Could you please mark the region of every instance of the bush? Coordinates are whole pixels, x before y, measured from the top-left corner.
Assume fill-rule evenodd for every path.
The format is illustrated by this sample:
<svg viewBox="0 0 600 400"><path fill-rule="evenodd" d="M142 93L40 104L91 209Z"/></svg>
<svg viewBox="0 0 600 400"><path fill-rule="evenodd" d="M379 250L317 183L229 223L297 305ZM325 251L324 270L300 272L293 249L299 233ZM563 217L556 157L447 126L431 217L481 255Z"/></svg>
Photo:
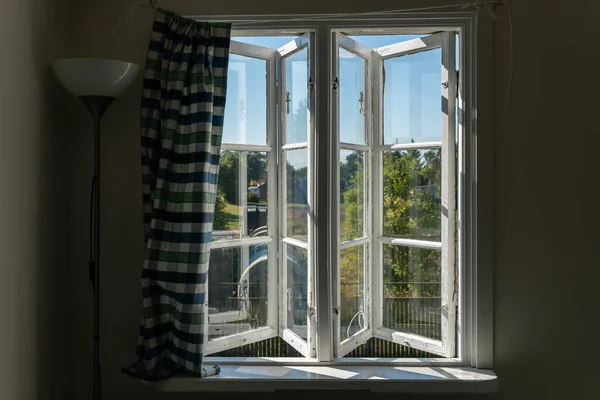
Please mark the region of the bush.
<svg viewBox="0 0 600 400"><path fill-rule="evenodd" d="M260 202L260 198L259 195L252 193L248 193L248 195L247 199L248 203L258 203Z"/></svg>

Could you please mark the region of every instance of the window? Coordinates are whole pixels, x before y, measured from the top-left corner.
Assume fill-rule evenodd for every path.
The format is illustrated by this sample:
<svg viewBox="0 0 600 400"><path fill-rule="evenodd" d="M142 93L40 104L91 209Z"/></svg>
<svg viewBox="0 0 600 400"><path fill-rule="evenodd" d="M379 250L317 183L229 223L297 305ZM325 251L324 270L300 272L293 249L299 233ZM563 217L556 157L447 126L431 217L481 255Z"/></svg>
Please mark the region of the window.
<svg viewBox="0 0 600 400"><path fill-rule="evenodd" d="M415 357L464 360L468 350L458 328L469 326L465 304L465 245L461 227L468 215L460 215L468 194L459 180L464 169L464 140L468 127L458 120L464 105L458 82L463 79L459 61L468 58L459 49L464 31L456 27L444 28L332 27L322 23L310 28L236 30L232 39L225 121L209 276L208 357L283 357L322 361L361 358L397 359Z"/></svg>

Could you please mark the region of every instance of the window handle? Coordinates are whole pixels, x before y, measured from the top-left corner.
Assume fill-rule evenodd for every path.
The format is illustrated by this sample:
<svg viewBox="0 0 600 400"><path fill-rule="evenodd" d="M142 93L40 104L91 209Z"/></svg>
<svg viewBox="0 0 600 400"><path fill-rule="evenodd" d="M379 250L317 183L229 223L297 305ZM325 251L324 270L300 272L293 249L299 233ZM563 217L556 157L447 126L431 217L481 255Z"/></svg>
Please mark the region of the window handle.
<svg viewBox="0 0 600 400"><path fill-rule="evenodd" d="M286 110L287 114L290 114L290 92L288 91L286 91L286 100L285 98L286 104Z"/></svg>
<svg viewBox="0 0 600 400"><path fill-rule="evenodd" d="M364 93L362 90L360 93L359 103L360 105L359 112L360 114L365 115L364 100Z"/></svg>
<svg viewBox="0 0 600 400"><path fill-rule="evenodd" d="M287 295L288 311L291 311L292 309L292 289L287 289Z"/></svg>

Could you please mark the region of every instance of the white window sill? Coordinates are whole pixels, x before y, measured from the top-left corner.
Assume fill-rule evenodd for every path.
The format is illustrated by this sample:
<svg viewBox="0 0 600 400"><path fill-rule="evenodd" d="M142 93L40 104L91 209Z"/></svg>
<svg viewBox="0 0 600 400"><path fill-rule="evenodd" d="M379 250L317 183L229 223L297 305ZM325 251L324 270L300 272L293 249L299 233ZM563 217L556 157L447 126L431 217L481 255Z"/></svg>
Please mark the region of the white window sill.
<svg viewBox="0 0 600 400"><path fill-rule="evenodd" d="M456 367L423 367L357 366L262 366L258 365L246 366L226 365L222 367L219 375L202 379L187 377L176 377L164 382L150 384L155 390L177 392L214 391L227 392L264 392L310 390L361 390L375 392L418 393L489 393L497 391L498 383L496 374L490 370Z"/></svg>

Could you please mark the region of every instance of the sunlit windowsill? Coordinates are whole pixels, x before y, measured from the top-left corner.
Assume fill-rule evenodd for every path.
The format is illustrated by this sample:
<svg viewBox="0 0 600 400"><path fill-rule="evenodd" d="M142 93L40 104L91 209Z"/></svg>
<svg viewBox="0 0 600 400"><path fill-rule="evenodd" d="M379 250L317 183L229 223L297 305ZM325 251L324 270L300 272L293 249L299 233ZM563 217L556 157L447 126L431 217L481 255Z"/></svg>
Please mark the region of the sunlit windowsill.
<svg viewBox="0 0 600 400"><path fill-rule="evenodd" d="M498 385L497 376L493 371L464 367L430 366L313 366L291 365L222 365L220 375L202 379L187 377L176 377L166 381L149 385L160 391L184 392L205 391L238 392L262 392L312 390L358 390L376 392L417 393L487 393L496 392Z"/></svg>

